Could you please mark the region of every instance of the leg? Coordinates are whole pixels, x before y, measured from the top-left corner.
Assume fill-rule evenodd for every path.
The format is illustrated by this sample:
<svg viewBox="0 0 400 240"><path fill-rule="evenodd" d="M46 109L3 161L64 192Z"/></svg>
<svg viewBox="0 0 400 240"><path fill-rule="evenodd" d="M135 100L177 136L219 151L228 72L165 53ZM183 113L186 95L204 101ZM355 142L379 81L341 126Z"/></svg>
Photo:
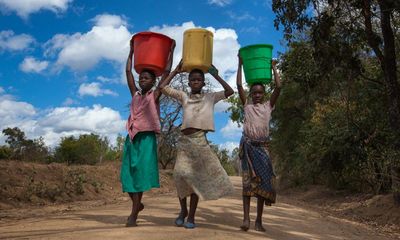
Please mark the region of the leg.
<svg viewBox="0 0 400 240"><path fill-rule="evenodd" d="M142 198L143 192L139 192L139 212L143 210L144 208L144 206L142 202L141 204L141 200ZM133 197L133 193L128 193L132 201L132 205L134 201Z"/></svg>
<svg viewBox="0 0 400 240"><path fill-rule="evenodd" d="M128 220L126 224L126 227L132 227L137 226L136 222L139 210L140 201L139 200L139 193L129 193L130 196L132 200L132 209L131 214L128 218Z"/></svg>
<svg viewBox="0 0 400 240"><path fill-rule="evenodd" d="M139 212L143 210L144 208L144 206L142 202L141 202L143 194L143 192L139 192Z"/></svg>
<svg viewBox="0 0 400 240"><path fill-rule="evenodd" d="M255 230L258 231L264 232L266 231L264 227L262 225L262 216L263 212L264 204L265 199L262 197L257 197L257 215L255 225Z"/></svg>
<svg viewBox="0 0 400 240"><path fill-rule="evenodd" d="M198 195L197 195L193 193L191 194L190 203L190 208L188 218L186 223L185 224L185 228L195 228L195 215L199 199Z"/></svg>
<svg viewBox="0 0 400 240"><path fill-rule="evenodd" d="M250 206L250 200L251 202L250 196L243 196L243 215L244 215L243 219L243 223L240 227L243 231L247 231L249 229L250 225L250 218L249 214Z"/></svg>
<svg viewBox="0 0 400 240"><path fill-rule="evenodd" d="M183 226L184 222L184 220L188 214L187 205L186 196L185 198L179 199L181 210L178 216L175 221L175 225L181 227L179 226Z"/></svg>

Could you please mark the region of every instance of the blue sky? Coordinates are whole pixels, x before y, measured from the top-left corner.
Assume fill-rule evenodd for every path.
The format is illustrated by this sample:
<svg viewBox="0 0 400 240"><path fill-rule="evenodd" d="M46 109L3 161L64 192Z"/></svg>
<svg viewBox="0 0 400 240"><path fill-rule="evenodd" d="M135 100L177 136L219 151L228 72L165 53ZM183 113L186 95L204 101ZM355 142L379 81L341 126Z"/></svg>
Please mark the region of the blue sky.
<svg viewBox="0 0 400 240"><path fill-rule="evenodd" d="M55 146L63 136L94 133L109 137L113 142L118 134L127 134L124 128L128 113L127 104L131 101L124 74L124 67L129 49L129 40L133 34L143 31L153 31L165 34L176 40L177 44L174 54L174 65L181 59L183 33L187 28L200 27L206 28L214 33L214 42L213 63L231 86L235 88L237 61L236 55L239 48L250 44L267 43L274 45L274 57L285 49L282 45L282 33L276 30L273 25L274 14L272 13L270 0L241 0L155 1L112 1L100 0L96 1L66 0L0 0L0 128L19 127L31 138L42 136L49 146ZM228 114L222 111L227 108L227 103L219 103L216 107L215 122L216 132L207 134L210 140L230 150L238 144L241 130L236 125L229 121ZM0 144L4 143L4 136L0 135ZM216 90L220 90L220 86L215 82Z"/></svg>

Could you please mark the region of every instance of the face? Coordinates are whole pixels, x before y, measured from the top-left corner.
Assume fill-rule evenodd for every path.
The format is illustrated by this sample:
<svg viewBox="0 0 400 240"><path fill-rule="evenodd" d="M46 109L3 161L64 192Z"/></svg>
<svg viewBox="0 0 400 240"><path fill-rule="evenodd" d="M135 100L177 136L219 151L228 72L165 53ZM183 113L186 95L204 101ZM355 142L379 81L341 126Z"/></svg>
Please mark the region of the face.
<svg viewBox="0 0 400 240"><path fill-rule="evenodd" d="M154 85L155 81L152 77L150 73L146 72L142 72L139 76L139 85L142 90L147 91L151 89Z"/></svg>
<svg viewBox="0 0 400 240"><path fill-rule="evenodd" d="M203 76L199 73L192 73L189 78L189 87L191 88L192 92L196 93L200 92L205 84Z"/></svg>
<svg viewBox="0 0 400 240"><path fill-rule="evenodd" d="M251 88L251 94L252 102L255 103L261 103L263 99L265 92L264 88L260 85L256 85Z"/></svg>

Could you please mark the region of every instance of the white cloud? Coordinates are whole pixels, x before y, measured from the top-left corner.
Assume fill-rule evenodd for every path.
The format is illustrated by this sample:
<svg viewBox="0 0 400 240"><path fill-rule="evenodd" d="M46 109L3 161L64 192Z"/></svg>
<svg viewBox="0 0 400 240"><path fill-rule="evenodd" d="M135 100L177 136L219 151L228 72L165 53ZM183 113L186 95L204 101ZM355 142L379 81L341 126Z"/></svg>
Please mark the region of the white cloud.
<svg viewBox="0 0 400 240"><path fill-rule="evenodd" d="M19 16L25 19L31 14L38 11L43 10L49 10L56 13L64 12L68 8L68 4L74 0L0 0L0 9L4 12L16 12L18 16Z"/></svg>
<svg viewBox="0 0 400 240"><path fill-rule="evenodd" d="M106 95L118 96L118 94L108 89L104 89L100 88L102 87L101 83L94 82L92 83L84 83L80 85L78 92L81 97L87 95L96 97Z"/></svg>
<svg viewBox="0 0 400 240"><path fill-rule="evenodd" d="M49 63L48 61L39 61L37 60L33 57L26 57L20 65L19 67L21 71L29 73L28 72L40 73L48 67Z"/></svg>
<svg viewBox="0 0 400 240"><path fill-rule="evenodd" d="M128 30L126 24L122 17L115 15L102 14L97 16L92 20L95 24L89 32L85 33L76 33L72 35L58 34L48 41L45 45L46 50L44 55L49 56L57 55L56 67L61 68L66 66L75 71L85 71L93 68L96 64L102 60L108 60L116 62L122 65L126 58L129 51L129 41L132 35Z"/></svg>
<svg viewBox="0 0 400 240"><path fill-rule="evenodd" d="M215 105L214 110L214 112L218 113L219 112L225 112L228 108L231 105L228 102L224 101L220 101Z"/></svg>
<svg viewBox="0 0 400 240"><path fill-rule="evenodd" d="M1 131L6 128L11 127L16 127L23 128L28 130L32 130L32 119L37 113L33 105L28 103L15 100L13 96L9 95L2 95L0 98L0 144L4 144L5 138L2 134Z"/></svg>
<svg viewBox="0 0 400 240"><path fill-rule="evenodd" d="M36 112L33 106L29 103L16 101L12 96L8 95L3 95L1 96L0 97L0 126L6 125L5 124L5 123L16 118L17 117L28 117L32 116L36 114Z"/></svg>
<svg viewBox="0 0 400 240"><path fill-rule="evenodd" d="M0 94L6 93L5 92L4 87L3 89L0 85Z"/></svg>
<svg viewBox="0 0 400 240"><path fill-rule="evenodd" d="M116 68L121 72L119 82L126 83L124 70L124 66L129 50L129 42L133 34L128 31L127 27L127 23L122 16L103 14L95 17L91 20L95 24L89 32L85 33L76 33L71 35L57 34L45 44L45 56L57 58L55 66L60 69L66 66L75 71L85 71L91 69L98 63L103 60L108 60L116 63ZM213 32L214 36L213 62L219 70L221 76L227 78L236 72L237 64L237 52L240 47L235 30L222 28L218 29L207 27L209 31ZM192 22L186 22L179 25L171 26L167 25L150 27L149 31L158 32L166 35L176 40L176 47L174 53L174 68L182 57L183 33L187 29L199 27ZM98 80L104 82L114 82L113 80L99 75ZM222 89L219 83L213 80L214 84L218 89Z"/></svg>
<svg viewBox="0 0 400 240"><path fill-rule="evenodd" d="M66 98L62 104L64 106L69 106L74 104L78 104L79 102L73 99L68 97L69 98Z"/></svg>
<svg viewBox="0 0 400 240"><path fill-rule="evenodd" d="M91 107L59 107L48 111L48 113L37 121L37 130L33 134L35 137L42 136L47 144L54 146L59 142L61 137L65 137L71 135L78 136L82 134L88 134L93 133L102 136L107 136L110 140L112 144L120 132L124 131L125 120L122 120L119 112L107 107L103 107L100 105L94 105Z"/></svg>
<svg viewBox="0 0 400 240"><path fill-rule="evenodd" d="M88 134L92 133L108 137L111 143L115 142L117 135L124 131L125 124L125 120L121 119L119 112L107 107L103 107L100 105L94 105L91 107L61 107L39 111L35 109L33 105L25 102L16 101L12 96L4 95L0 97L0 125L3 129L9 127L17 127L24 131L27 137L31 139L42 136L46 144L53 147L57 145L62 137L73 135L78 136L81 134ZM0 133L0 144L4 144L5 137Z"/></svg>
<svg viewBox="0 0 400 240"><path fill-rule="evenodd" d="M241 33L246 34L260 34L261 32L259 28L255 26L251 26L253 27L242 28L240 31Z"/></svg>
<svg viewBox="0 0 400 240"><path fill-rule="evenodd" d="M96 79L104 83L118 83L121 81L117 78L110 78L102 76L98 76Z"/></svg>
<svg viewBox="0 0 400 240"><path fill-rule="evenodd" d="M247 12L241 13L243 14L238 14L232 11L228 11L226 12L229 17L234 20L238 22L244 21L247 20L255 20L255 17L251 15Z"/></svg>
<svg viewBox="0 0 400 240"><path fill-rule="evenodd" d="M229 154L232 154L232 152L234 149L239 147L239 142L235 142L230 141L220 144L219 145L221 149L225 149L228 150Z"/></svg>
<svg viewBox="0 0 400 240"><path fill-rule="evenodd" d="M232 0L208 0L208 4L212 5L216 5L222 7L228 5L232 3Z"/></svg>
<svg viewBox="0 0 400 240"><path fill-rule="evenodd" d="M98 15L90 21L92 21L94 22L96 26L105 26L103 27L111 26L117 28L121 26L122 25L127 26L127 23L124 16L112 15L105 14L101 15Z"/></svg>
<svg viewBox="0 0 400 240"><path fill-rule="evenodd" d="M229 118L228 122L221 130L222 135L226 138L232 139L236 138L240 138L242 133L242 127L240 126L238 126L238 124L234 122L230 119Z"/></svg>
<svg viewBox="0 0 400 240"><path fill-rule="evenodd" d="M35 41L33 37L27 34L21 34L17 35L12 31L10 30L0 31L0 51L4 50L15 51L19 51L23 50L27 48Z"/></svg>

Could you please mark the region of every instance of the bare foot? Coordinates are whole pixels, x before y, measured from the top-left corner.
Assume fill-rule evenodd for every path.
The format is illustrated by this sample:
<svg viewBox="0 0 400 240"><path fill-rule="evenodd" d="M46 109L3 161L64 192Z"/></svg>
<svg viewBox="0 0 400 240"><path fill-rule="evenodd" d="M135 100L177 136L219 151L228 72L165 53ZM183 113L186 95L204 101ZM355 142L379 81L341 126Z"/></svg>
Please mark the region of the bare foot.
<svg viewBox="0 0 400 240"><path fill-rule="evenodd" d="M144 208L144 204L142 203L140 203L139 208L139 212L143 210Z"/></svg>
<svg viewBox="0 0 400 240"><path fill-rule="evenodd" d="M140 203L138 211L140 212L141 211L144 209L144 205L141 203ZM127 219L127 222L129 222L131 217L130 215Z"/></svg>
<svg viewBox="0 0 400 240"><path fill-rule="evenodd" d="M243 224L240 226L241 230L245 231L249 231L248 230L250 226L250 220L243 220Z"/></svg>
<svg viewBox="0 0 400 240"><path fill-rule="evenodd" d="M255 225L255 229L256 231L265 232L266 231L264 227L263 227L261 222L257 222L256 220Z"/></svg>
<svg viewBox="0 0 400 240"><path fill-rule="evenodd" d="M136 219L137 218L135 218L131 215L130 217L129 215L127 222L125 226L128 227L135 227L137 226Z"/></svg>

